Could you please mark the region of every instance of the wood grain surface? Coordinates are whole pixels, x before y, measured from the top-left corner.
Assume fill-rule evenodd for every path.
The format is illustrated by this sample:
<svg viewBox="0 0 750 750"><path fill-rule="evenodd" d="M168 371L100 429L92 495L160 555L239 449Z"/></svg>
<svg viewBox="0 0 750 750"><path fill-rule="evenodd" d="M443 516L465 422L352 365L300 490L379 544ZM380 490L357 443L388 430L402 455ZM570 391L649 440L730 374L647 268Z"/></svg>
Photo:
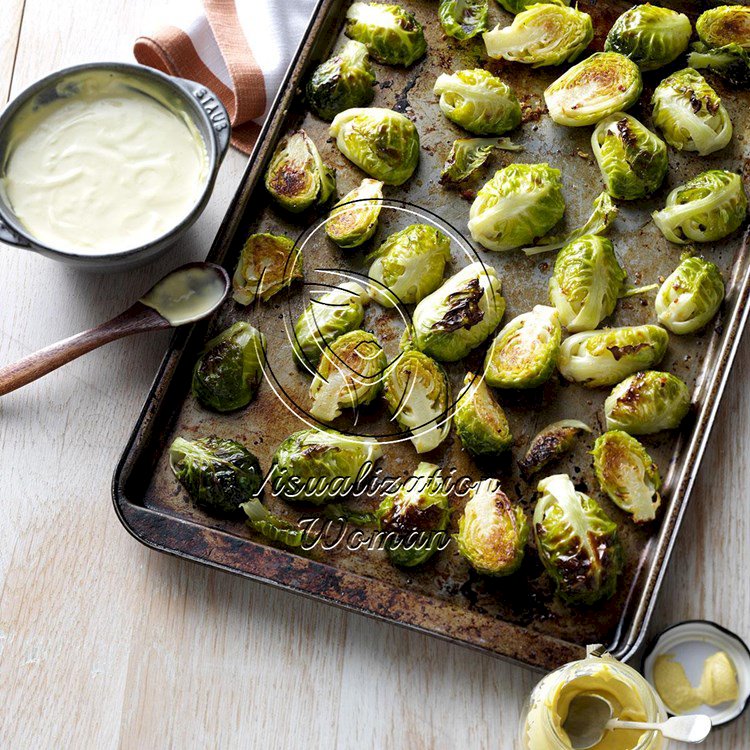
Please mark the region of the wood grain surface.
<svg viewBox="0 0 750 750"><path fill-rule="evenodd" d="M111 474L166 347L168 333L155 333L110 344L0 401L0 749L177 748L452 748L512 750L522 703L540 675L482 655L147 550L129 537L117 520L110 501ZM742 343L720 414L653 618L652 632L686 618L711 618L750 640L750 463L750 345ZM231 151L223 167L210 205L183 245L149 267L110 276L82 274L28 252L0 245L0 363L9 363L42 346L99 323L129 305L167 269L205 255L243 169L245 157ZM131 59L132 40L152 24L149 0L3 0L0 28L0 98L12 96L44 74L66 65L98 59ZM750 745L750 714L712 736L704 746L710 750L742 750ZM181 0L161 2L162 16Z"/></svg>

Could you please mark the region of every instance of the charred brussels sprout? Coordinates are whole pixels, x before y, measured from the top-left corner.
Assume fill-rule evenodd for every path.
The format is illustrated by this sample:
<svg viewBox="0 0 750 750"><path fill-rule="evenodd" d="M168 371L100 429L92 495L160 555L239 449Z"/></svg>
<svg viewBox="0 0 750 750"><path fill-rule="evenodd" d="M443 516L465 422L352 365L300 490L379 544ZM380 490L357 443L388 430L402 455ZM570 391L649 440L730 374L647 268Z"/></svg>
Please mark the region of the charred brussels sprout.
<svg viewBox="0 0 750 750"><path fill-rule="evenodd" d="M462 70L452 74L440 74L434 85L433 92L440 97L439 102L440 109L447 118L469 132L479 136L501 135L517 127L521 121L521 111L519 102L513 90L504 82L486 70L477 68L472 70Z"/></svg>
<svg viewBox="0 0 750 750"><path fill-rule="evenodd" d="M196 505L213 514L222 515L236 514L241 504L258 493L262 483L262 476L258 459L239 442L214 436L192 441L179 437L174 440L169 451L169 460L172 471Z"/></svg>
<svg viewBox="0 0 750 750"><path fill-rule="evenodd" d="M371 68L366 46L358 41L351 40L336 54L315 69L307 85L306 94L311 111L322 119L330 121L339 113L350 108L367 106L374 98L373 84L376 80Z"/></svg>
<svg viewBox="0 0 750 750"><path fill-rule="evenodd" d="M715 48L710 48L699 42L693 45L694 50L688 57L688 65L692 68L699 70L706 69L718 75L733 85L740 88L750 88L750 52L738 44L734 43Z"/></svg>
<svg viewBox="0 0 750 750"><path fill-rule="evenodd" d="M305 210L314 205L321 205L327 202L335 190L335 172L324 164L316 146L304 131L300 130L282 139L273 155L265 177L265 186L273 198L284 208L291 212L297 213Z"/></svg>
<svg viewBox="0 0 750 750"><path fill-rule="evenodd" d="M244 407L252 401L262 380L266 343L264 335L246 322L237 322L207 343L193 370L192 389L195 396L202 405L220 412L230 411Z"/></svg>
<svg viewBox="0 0 750 750"><path fill-rule="evenodd" d="M472 38L487 29L488 0L440 0L438 12L441 25L445 34L462 41Z"/></svg>
<svg viewBox="0 0 750 750"><path fill-rule="evenodd" d="M686 383L670 373L655 371L638 372L625 379L615 387L605 401L604 408L607 430L619 429L634 435L650 434L678 427L690 409L690 393Z"/></svg>
<svg viewBox="0 0 750 750"><path fill-rule="evenodd" d="M505 301L501 294L501 282L497 277L495 269L477 262L467 266L449 279L437 290L423 299L414 310L412 321L413 325L412 338L415 348L438 360L451 362L460 360L481 343L493 332L502 318L505 308Z"/></svg>
<svg viewBox="0 0 750 750"><path fill-rule="evenodd" d="M534 67L557 65L577 59L592 41L594 33L591 18L588 14L573 8L555 4L536 4L518 14L511 25L503 28L499 26L487 33L483 37L489 57L530 64Z"/></svg>
<svg viewBox="0 0 750 750"><path fill-rule="evenodd" d="M657 510L661 503L660 493L661 481L658 469L642 444L635 438L620 430L613 430L605 433L596 440L593 452L595 473L602 490L620 509L632 515L633 521L640 523L654 520Z"/></svg>
<svg viewBox="0 0 750 750"><path fill-rule="evenodd" d="M661 186L668 169L668 158L666 144L655 134L649 130L635 118L625 113L618 112L604 119L596 126L591 139L592 149L604 179L607 192L615 198L626 200L635 200L649 195Z"/></svg>
<svg viewBox="0 0 750 750"><path fill-rule="evenodd" d="M465 450L475 457L496 456L510 449L513 441L506 415L491 393L484 379L468 372L464 381L464 387L457 401L454 416L454 421L458 435Z"/></svg>
<svg viewBox="0 0 750 750"><path fill-rule="evenodd" d="M729 116L718 95L702 75L692 68L686 68L671 75L662 81L655 90L652 99L654 124L661 130L667 143L678 150L694 151L701 155L707 155L725 147L731 140L733 129Z"/></svg>
<svg viewBox="0 0 750 750"><path fill-rule="evenodd" d="M499 486L498 480L489 478L480 482L467 503L459 522L458 533L455 537L460 554L481 574L492 576L507 576L517 571L522 562L529 533L529 525L523 510L519 505L514 506Z"/></svg>
<svg viewBox="0 0 750 750"><path fill-rule="evenodd" d="M346 16L345 34L351 38L365 44L370 55L378 62L391 65L410 66L424 55L427 49L422 27L412 14L395 4L388 4L355 2L350 7Z"/></svg>
<svg viewBox="0 0 750 750"><path fill-rule="evenodd" d="M710 170L700 174L686 183L672 190L667 199L665 208L652 214L654 222L668 240L680 244L686 244L690 241L699 242L709 242L724 238L739 228L745 219L748 203L740 175L722 170Z"/></svg>
<svg viewBox="0 0 750 750"><path fill-rule="evenodd" d="M375 463L382 455L382 449L375 440L344 435L331 429L325 430L312 428L294 433L280 444L274 455L271 477L274 493L290 501L303 501L319 504L344 497L351 492L355 485L369 474Z"/></svg>
<svg viewBox="0 0 750 750"><path fill-rule="evenodd" d="M367 259L373 261L368 273L369 278L377 282L373 291L373 297L384 306L393 307L400 303L412 304L420 301L427 295L439 287L442 281L446 263L450 260L450 240L441 231L427 224L414 224L389 236Z"/></svg>
<svg viewBox="0 0 750 750"><path fill-rule="evenodd" d="M566 419L548 425L544 428L533 438L523 459L518 462L522 477L527 481L535 474L557 459L569 452L574 448L577 441L584 432L591 433L591 427L577 420Z"/></svg>
<svg viewBox="0 0 750 750"><path fill-rule="evenodd" d="M441 366L427 355L412 349L404 352L389 366L384 383L384 398L393 417L402 429L411 431L411 441L417 453L428 452L435 449L447 436L450 430L451 420L448 411L451 399L451 392L447 375Z"/></svg>
<svg viewBox="0 0 750 750"><path fill-rule="evenodd" d="M343 407L356 409L373 401L380 392L384 373L387 366L386 355L376 337L371 333L361 330L353 330L337 338L324 349L318 367L318 371L311 384L310 393L313 403L309 413L316 419L328 422L341 415Z"/></svg>
<svg viewBox="0 0 750 750"><path fill-rule="evenodd" d="M396 492L385 497L376 513L381 530L386 532L385 549L392 564L403 567L412 567L423 564L430 559L447 538L446 531L450 518L450 507L438 466L422 461L412 477L406 480Z"/></svg>
<svg viewBox="0 0 750 750"><path fill-rule="evenodd" d="M330 128L330 135L336 139L337 146L345 157L372 177L389 185L401 185L413 175L419 160L419 137L415 126L407 117L390 109L374 108L355 108L344 111L335 117Z"/></svg>
<svg viewBox="0 0 750 750"><path fill-rule="evenodd" d="M663 283L657 295L655 302L656 311L659 322L674 334L688 334L700 330L712 320L720 306L725 294L724 282L717 266L710 262L698 257L684 257L676 269Z"/></svg>
<svg viewBox="0 0 750 750"><path fill-rule="evenodd" d="M518 316L509 322L498 334L487 352L485 363L485 377L489 385L500 388L510 388L521 389L538 387L548 380L554 370L560 346L561 336L561 328L557 311L551 307L536 305L532 311Z"/></svg>
<svg viewBox="0 0 750 750"><path fill-rule="evenodd" d="M233 277L233 299L244 306L250 304L258 297L265 302L296 280L303 278L302 254L295 249L294 242L287 237L265 233L251 235L246 241L242 249L239 261Z"/></svg>
<svg viewBox="0 0 750 750"><path fill-rule="evenodd" d="M701 14L696 23L696 31L701 42L710 47L720 47L734 43L750 51L750 7L743 5L724 5L707 10Z"/></svg>
<svg viewBox="0 0 750 750"><path fill-rule="evenodd" d="M515 15L520 13L537 4L550 4L564 6L570 5L570 0L496 0L506 11Z"/></svg>
<svg viewBox="0 0 750 750"><path fill-rule="evenodd" d="M605 43L605 50L620 53L632 60L643 71L655 70L672 62L686 50L692 33L692 29L689 19L683 14L667 8L659 7L646 3L633 7L620 16L610 30Z"/></svg>
<svg viewBox="0 0 750 750"><path fill-rule="evenodd" d="M472 238L489 250L504 251L532 244L538 238L543 236L562 218L565 208L560 171L543 164L513 164L496 172L493 178L480 189L471 207L468 225Z"/></svg>
<svg viewBox="0 0 750 750"><path fill-rule="evenodd" d="M375 232L382 207L383 194L382 189L384 183L371 179L364 179L359 187L350 192L336 204L325 224L325 231L328 237L339 246L347 249L360 246L372 237Z"/></svg>
<svg viewBox="0 0 750 750"><path fill-rule="evenodd" d="M623 55L613 52L594 53L565 72L545 90L544 96L551 118L558 124L569 126L580 126L593 125L606 116L618 111L627 109L637 101L642 91L642 79L637 65Z"/></svg>
<svg viewBox="0 0 750 750"><path fill-rule="evenodd" d="M654 325L642 325L581 332L566 339L561 346L558 367L565 379L592 387L614 386L627 376L641 370L655 366L663 359L668 343L668 334L662 327Z"/></svg>
<svg viewBox="0 0 750 750"><path fill-rule="evenodd" d="M485 163L495 148L511 151L518 151L523 150L521 146L515 144L508 138L467 138L455 140L450 153L443 167L440 180L441 184L452 185L466 180Z"/></svg>

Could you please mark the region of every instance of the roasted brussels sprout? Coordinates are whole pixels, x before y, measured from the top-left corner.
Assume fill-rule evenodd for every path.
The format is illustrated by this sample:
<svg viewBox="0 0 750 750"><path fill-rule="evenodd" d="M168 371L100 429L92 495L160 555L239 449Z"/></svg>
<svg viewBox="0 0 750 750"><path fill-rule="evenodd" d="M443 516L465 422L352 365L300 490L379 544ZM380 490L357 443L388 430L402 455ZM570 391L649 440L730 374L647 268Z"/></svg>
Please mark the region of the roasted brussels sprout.
<svg viewBox="0 0 750 750"><path fill-rule="evenodd" d="M371 333L361 330L355 330L344 334L327 345L322 354L318 369L310 387L310 395L313 401L310 413L314 418L322 421L329 422L340 416L344 408L356 409L373 401L381 391L383 378L387 363L386 355L376 337Z"/></svg>
<svg viewBox="0 0 750 750"><path fill-rule="evenodd" d="M232 411L248 405L254 398L263 376L266 342L263 334L246 322L237 322L209 341L203 350L193 370L192 389L194 395L202 405L220 412Z"/></svg>
<svg viewBox="0 0 750 750"><path fill-rule="evenodd" d="M569 475L561 474L542 479L537 487L541 497L537 501L533 517L533 526L537 549L544 567L555 583L559 597L569 604L591 605L613 596L623 564L623 556L615 522L610 519L596 501L582 492L577 491Z"/></svg>
<svg viewBox="0 0 750 750"><path fill-rule="evenodd" d="M412 319L412 342L415 348L440 361L458 361L483 342L496 328L504 313L505 301L501 294L501 282L497 277L495 269L478 262L467 266L450 278L434 292L423 299L415 308Z"/></svg>
<svg viewBox="0 0 750 750"><path fill-rule="evenodd" d="M335 190L335 172L324 164L316 146L303 130L299 130L282 139L272 157L265 178L265 186L269 193L283 208L295 213L303 211L314 205L324 205Z"/></svg>
<svg viewBox="0 0 750 750"><path fill-rule="evenodd" d="M347 249L360 246L372 237L375 232L382 207L383 195L383 182L370 179L364 179L358 188L351 191L334 206L325 225L325 231L328 237L339 246Z"/></svg>
<svg viewBox="0 0 750 750"><path fill-rule="evenodd" d="M725 287L720 271L716 265L702 258L689 256L683 258L677 268L663 283L656 297L655 304L657 316L660 323L675 334L687 334L695 332L707 325L714 317L724 297Z"/></svg>
<svg viewBox="0 0 750 750"><path fill-rule="evenodd" d="M273 514L256 498L240 505L241 509L246 513L248 525L254 530L270 540L291 548L301 547L305 542L307 534L305 530Z"/></svg>
<svg viewBox="0 0 750 750"><path fill-rule="evenodd" d="M570 0L496 0L506 11L515 15L520 13L526 10L530 7L537 4L551 4L563 6L567 6L570 5Z"/></svg>
<svg viewBox="0 0 750 750"><path fill-rule="evenodd" d="M596 440L593 452L595 473L602 490L619 508L632 515L633 521L640 523L654 520L657 510L661 503L660 493L661 481L658 469L642 444L635 438L620 430L607 431Z"/></svg>
<svg viewBox="0 0 750 750"><path fill-rule="evenodd" d="M702 75L692 68L687 68L674 73L662 81L654 91L652 98L654 124L661 130L667 143L678 150L695 151L700 155L707 155L725 147L731 140L733 129L729 116L718 95Z"/></svg>
<svg viewBox="0 0 750 750"><path fill-rule="evenodd" d="M560 347L561 331L558 314L555 308L538 305L530 312L519 315L502 328L488 350L485 360L485 378L490 386L500 388L524 389L537 387L547 381L553 372Z"/></svg>
<svg viewBox="0 0 750 750"><path fill-rule="evenodd" d="M503 28L499 26L483 35L488 57L530 64L534 67L557 65L576 60L592 41L594 33L591 18L587 13L562 5L544 3L534 5L518 14L511 25Z"/></svg>
<svg viewBox="0 0 750 750"><path fill-rule="evenodd" d="M512 164L498 171L479 191L471 207L468 225L472 238L489 250L504 251L532 244L536 238L542 237L562 218L565 208L560 171L543 164Z"/></svg>
<svg viewBox="0 0 750 750"><path fill-rule="evenodd" d="M244 245L233 278L233 298L240 304L249 306L258 296L261 300L266 301L296 280L303 278L302 254L296 249L293 241L287 237L265 233L250 235Z"/></svg>
<svg viewBox="0 0 750 750"><path fill-rule="evenodd" d="M490 391L484 379L470 372L465 377L463 389L457 401L454 414L454 421L458 435L465 450L475 457L496 456L510 449L513 441L506 415Z"/></svg>
<svg viewBox="0 0 750 750"><path fill-rule="evenodd" d="M617 52L624 55L637 64L641 71L655 70L672 62L687 49L692 32L691 24L687 16L674 10L645 3L631 8L620 16L611 28L605 43L605 51Z"/></svg>
<svg viewBox="0 0 750 750"><path fill-rule="evenodd" d="M322 504L348 495L357 483L365 478L371 471L375 463L382 455L382 449L376 440L345 435L331 429L324 430L312 428L294 433L281 443L274 454L271 477L274 494L283 496L287 501L304 501L316 504Z"/></svg>
<svg viewBox="0 0 750 750"><path fill-rule="evenodd" d="M619 429L634 435L650 434L678 427L690 408L690 393L687 385L680 379L670 373L655 371L638 372L625 379L615 387L605 401L604 408L607 430Z"/></svg>
<svg viewBox="0 0 750 750"><path fill-rule="evenodd" d="M535 474L551 463L572 450L580 436L585 432L590 433L592 428L579 420L565 419L548 425L539 432L532 440L524 458L518 462L522 477L527 481Z"/></svg>
<svg viewBox="0 0 750 750"><path fill-rule="evenodd" d="M655 366L663 359L668 343L668 334L662 327L654 325L641 325L580 332L566 339L562 344L558 361L559 372L569 381L580 383L588 387L614 386L629 375L641 370Z"/></svg>
<svg viewBox="0 0 750 750"><path fill-rule="evenodd" d="M329 121L341 112L350 108L367 106L374 98L373 86L376 81L370 64L366 46L359 41L349 40L340 51L315 69L306 87L306 95L311 111L322 119Z"/></svg>
<svg viewBox="0 0 750 750"><path fill-rule="evenodd" d="M430 559L447 538L446 531L450 518L450 506L438 465L421 462L413 476L401 485L397 492L385 496L376 513L381 531L386 531L385 549L392 564L403 567L412 567L423 564Z"/></svg>
<svg viewBox="0 0 750 750"><path fill-rule="evenodd" d="M638 66L626 57L614 52L594 53L564 73L545 90L544 96L551 118L558 124L570 126L580 126L593 125L603 118L615 112L627 109L637 101L642 91L642 80Z"/></svg>
<svg viewBox="0 0 750 750"><path fill-rule="evenodd" d="M558 311L562 325L571 333L595 329L603 319L609 316L614 310L618 299L624 290L627 276L618 263L611 240L596 235L587 235L565 246L557 256L552 277L549 283L550 301Z"/></svg>
<svg viewBox="0 0 750 750"><path fill-rule="evenodd" d="M698 175L683 185L677 187L668 194L665 208L652 214L655 224L669 241L680 244L686 244L690 241L699 242L709 242L724 238L739 228L745 219L748 203L740 175L722 170L709 170Z"/></svg>
<svg viewBox="0 0 750 750"><path fill-rule="evenodd" d="M235 515L243 502L258 494L262 484L262 475L258 459L243 445L236 441L215 436L193 440L176 437L169 450L169 460L172 471L196 505L210 513L218 515Z"/></svg>
<svg viewBox="0 0 750 750"><path fill-rule="evenodd" d="M419 138L415 125L405 116L390 109L374 108L355 108L344 111L335 117L330 128L330 135L336 139L336 144L345 157L372 177L389 185L401 185L413 175L419 160Z"/></svg>
<svg viewBox="0 0 750 750"><path fill-rule="evenodd" d="M481 481L473 491L459 520L458 533L455 537L459 551L479 573L491 576L507 576L517 571L523 559L529 534L529 526L523 509L517 505L513 505L500 487L498 480L490 478Z"/></svg>
<svg viewBox="0 0 750 750"><path fill-rule="evenodd" d="M635 118L623 112L617 112L605 118L596 126L591 139L592 150L602 174L607 192L616 199L633 200L648 196L661 186L668 169L668 158L666 144L655 134L649 130Z"/></svg>
<svg viewBox="0 0 750 750"><path fill-rule="evenodd" d="M440 179L441 184L452 185L466 180L485 163L495 148L510 151L518 151L523 150L522 146L515 144L508 138L467 138L455 140L450 153L444 165Z"/></svg>
<svg viewBox="0 0 750 750"><path fill-rule="evenodd" d="M368 51L372 58L381 63L408 67L421 58L427 49L422 26L410 12L394 4L354 2L350 7L346 16L345 35L366 45Z"/></svg>
<svg viewBox="0 0 750 750"><path fill-rule="evenodd" d="M711 49L699 41L692 46L694 51L689 54L687 62L691 68L699 70L707 69L721 77L734 86L745 89L750 88L750 52L738 44L734 43Z"/></svg>
<svg viewBox="0 0 750 750"><path fill-rule="evenodd" d="M393 307L400 303L412 304L418 302L439 287L442 281L446 263L450 260L450 241L446 235L434 227L426 224L413 224L387 237L380 247L368 256L367 260L373 261L368 273L369 278L378 283L372 287L372 296L385 307Z"/></svg>
<svg viewBox="0 0 750 750"><path fill-rule="evenodd" d="M521 121L521 111L519 102L513 90L504 82L484 69L477 68L472 70L462 70L452 74L440 74L434 85L433 92L440 97L439 102L440 109L447 118L469 132L482 136L501 135L517 127Z"/></svg>
<svg viewBox="0 0 750 750"><path fill-rule="evenodd" d="M411 441L418 454L428 452L435 449L447 436L450 430L451 418L448 412L451 400L451 389L446 373L440 365L428 356L414 349L403 352L389 367L385 377L383 394L391 414L402 429L411 431Z"/></svg>
<svg viewBox="0 0 750 750"><path fill-rule="evenodd" d="M472 38L487 29L488 0L440 0L438 12L441 25L445 34L462 41Z"/></svg>
<svg viewBox="0 0 750 750"><path fill-rule="evenodd" d="M696 31L701 42L710 47L715 48L734 43L750 51L750 7L743 5L724 5L704 11L696 22Z"/></svg>

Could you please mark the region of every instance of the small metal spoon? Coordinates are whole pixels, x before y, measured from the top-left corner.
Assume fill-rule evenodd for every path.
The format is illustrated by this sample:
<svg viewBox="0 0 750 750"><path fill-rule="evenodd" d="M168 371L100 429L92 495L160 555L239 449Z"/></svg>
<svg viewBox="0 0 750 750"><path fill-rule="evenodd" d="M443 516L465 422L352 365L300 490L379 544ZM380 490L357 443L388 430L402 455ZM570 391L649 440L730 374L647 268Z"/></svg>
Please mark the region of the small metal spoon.
<svg viewBox="0 0 750 750"><path fill-rule="evenodd" d="M659 732L666 738L688 743L702 743L713 728L709 716L699 714L673 717L664 722L636 722L613 719L613 709L607 700L598 695L585 693L573 698L569 706L568 714L562 726L567 735L574 750L589 750L599 743L607 730L630 729Z"/></svg>
<svg viewBox="0 0 750 750"><path fill-rule="evenodd" d="M0 369L0 397L41 377L88 352L114 340L137 333L169 328L198 321L212 313L226 298L230 289L230 280L226 271L218 265L202 262L183 265L166 275L128 309L105 323L46 347L12 364ZM203 295L203 304L195 304L201 301Z"/></svg>

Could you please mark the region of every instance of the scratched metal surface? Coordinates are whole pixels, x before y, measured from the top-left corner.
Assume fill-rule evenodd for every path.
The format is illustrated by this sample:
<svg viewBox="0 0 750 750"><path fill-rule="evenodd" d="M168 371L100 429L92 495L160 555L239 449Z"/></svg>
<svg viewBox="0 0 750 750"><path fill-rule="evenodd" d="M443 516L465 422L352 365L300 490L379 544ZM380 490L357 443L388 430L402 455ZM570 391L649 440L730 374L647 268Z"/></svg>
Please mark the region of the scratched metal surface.
<svg viewBox="0 0 750 750"><path fill-rule="evenodd" d="M304 425L265 381L254 404L232 415L217 415L200 408L189 393L189 371L201 343L198 336L177 341L126 456L116 489L119 511L148 543L247 574L291 584L282 571L323 571L305 562L312 559L334 568L353 588L345 595L328 596L314 574L292 588L449 637L469 616L475 629L460 641L548 668L576 653L584 643L603 642L622 655L630 651L645 628L649 609L686 497L701 436L710 426L709 407L717 397L717 367L733 344L726 325L746 291L747 260L739 232L725 241L701 246L699 250L720 266L728 286L728 298L713 325L699 335L672 338L662 367L684 378L694 392L694 411L681 430L643 439L665 478L664 506L656 523L639 528L596 489L588 453L603 424L602 406L609 389L591 390L565 383L556 373L544 387L531 392L495 392L510 420L515 443L511 456L479 464L466 457L454 432L437 450L419 458L409 443L387 444L381 464L385 475L408 475L422 458L440 464L446 474L499 477L508 495L532 514L536 487L521 480L516 464L534 434L547 423L563 418L581 418L596 432L550 472L567 472L618 521L627 563L615 598L593 608L569 608L557 602L530 542L522 569L507 579L490 580L474 574L452 545L419 570L402 571L390 565L382 552L340 548L301 555L273 552L274 571L259 573L257 545L241 546L246 538L264 547L269 544L238 522L214 520L192 506L167 467L166 448L176 434L192 438L213 434L239 439L252 448L267 471L277 444ZM378 82L374 104L404 112L416 122L421 138L421 161L415 176L400 188L386 187L386 197L404 200L433 211L465 235L471 196L496 170L513 162L547 162L562 171L567 208L563 229L581 224L603 185L588 142L593 128L565 128L554 124L543 110L541 92L561 71L486 60L480 40L461 43L443 36L431 0L403 1L424 26L429 46L426 58L407 70L375 65ZM453 140L465 135L441 115L431 88L438 74L485 65L512 85L524 105L525 121L511 137L525 148L519 153L497 151L461 193L440 187L436 179ZM708 168L741 170L747 183L748 94L728 90L712 79L732 118L735 134L728 148L704 158L669 150L670 171L663 187L650 199L622 206L611 238L633 284L653 283L674 269L684 248L668 244L650 220L650 211L662 207L669 189ZM243 240L249 232L266 231L296 236L320 220L319 213L293 217L271 205L261 184L253 187L275 138L302 126L317 144L325 161L336 168L339 196L354 188L364 175L338 152L328 135L328 125L307 113L299 95L276 111L265 143L213 251L232 272ZM310 288L300 286L262 306L243 308L230 301L214 316L202 340L238 320L249 320L267 335L270 365L279 385L294 403L309 406L309 379L293 365L283 322L299 313ZM474 245L478 257L498 270L507 304L504 322L538 304L548 304L547 287L554 256L526 257L521 252L489 253ZM320 280L319 267L366 273L365 253L391 232L415 220L402 212L384 209L377 233L364 250L342 251L317 236L304 248L307 281ZM291 83L303 82L310 68L339 44L343 2L322 1L320 22L297 64ZM371 303L364 327L376 332L391 357L396 353L403 326L399 316ZM611 24L630 2L580 2L579 7L592 15L596 32L591 51L600 49ZM655 322L653 295L621 301L606 326ZM194 544L136 519L138 507L182 521L179 534L203 536ZM381 402L359 414L359 428L380 435L394 431ZM644 75L645 91L631 113L651 126L649 98L654 86L674 67ZM418 622L396 596L414 593L434 605L429 618ZM265 495L271 510L290 519L311 516L311 510ZM448 367L455 389L466 369L482 362L484 345L463 362ZM508 23L511 18L491 2L491 23ZM451 274L467 262L454 243ZM698 3L673 4L695 18ZM454 529L464 499L454 498ZM532 645L523 653L513 647L513 640ZM375 499L354 503L372 509ZM205 540L223 539L218 550ZM352 424L346 413L336 425ZM518 626L495 630L497 622ZM232 562L223 555L231 547Z"/></svg>

